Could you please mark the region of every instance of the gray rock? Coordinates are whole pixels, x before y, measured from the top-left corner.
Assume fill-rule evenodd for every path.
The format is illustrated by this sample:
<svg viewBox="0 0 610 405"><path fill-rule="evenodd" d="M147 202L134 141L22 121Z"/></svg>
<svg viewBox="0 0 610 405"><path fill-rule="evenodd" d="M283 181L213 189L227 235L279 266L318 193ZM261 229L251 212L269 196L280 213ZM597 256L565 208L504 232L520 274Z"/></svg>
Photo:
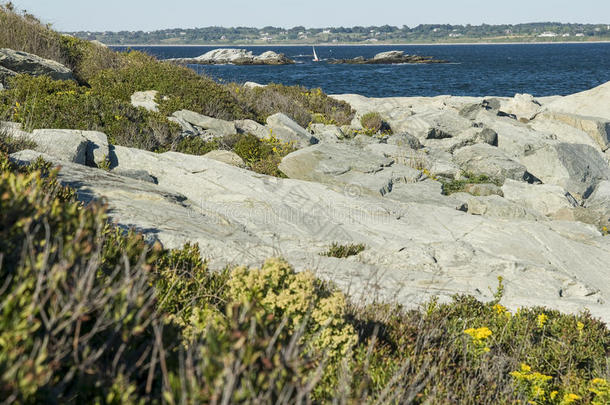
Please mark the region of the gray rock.
<svg viewBox="0 0 610 405"><path fill-rule="evenodd" d="M344 138L345 136L339 127L335 125L311 124L309 128L313 135L318 139L320 143L335 143Z"/></svg>
<svg viewBox="0 0 610 405"><path fill-rule="evenodd" d="M500 110L506 114L513 115L518 119L528 121L534 118L539 113L541 106L539 102L530 94L516 94L515 97L506 102L501 104Z"/></svg>
<svg viewBox="0 0 610 405"><path fill-rule="evenodd" d="M186 64L225 64L248 65L279 65L292 64L295 62L288 58L283 54L278 54L272 51L267 51L260 55L256 56L250 51L244 49L224 48L212 50L195 58L186 58L168 59L169 61Z"/></svg>
<svg viewBox="0 0 610 405"><path fill-rule="evenodd" d="M595 210L598 210L610 214L610 181L605 180L599 182L588 194L584 203L584 207Z"/></svg>
<svg viewBox="0 0 610 405"><path fill-rule="evenodd" d="M2 89L4 89L4 85L7 85L10 78L17 75L17 73L4 67L0 66L0 85L2 85Z"/></svg>
<svg viewBox="0 0 610 405"><path fill-rule="evenodd" d="M543 182L560 186L578 198L590 187L602 180L610 180L610 170L607 163L600 152L591 146L582 144L550 143L545 146L529 153L520 160L527 168L527 170Z"/></svg>
<svg viewBox="0 0 610 405"><path fill-rule="evenodd" d="M545 111L573 114L590 117L598 117L610 121L610 109L607 108L610 103L610 81L595 88L589 90L564 97L549 103L544 106Z"/></svg>
<svg viewBox="0 0 610 405"><path fill-rule="evenodd" d="M91 150L89 146L89 140L81 133L84 131L69 130L37 129L33 131L30 139L37 143L36 151L50 155L57 159L82 165L87 164L87 151Z"/></svg>
<svg viewBox="0 0 610 405"><path fill-rule="evenodd" d="M246 168L246 165L242 158L234 152L225 150L213 150L202 156L211 159L230 165L242 168Z"/></svg>
<svg viewBox="0 0 610 405"><path fill-rule="evenodd" d="M267 86L254 82L250 81L249 81L246 82L242 85L247 88L262 88Z"/></svg>
<svg viewBox="0 0 610 405"><path fill-rule="evenodd" d="M260 139L270 139L271 135L270 129L262 125L257 122L252 120L247 119L243 120L233 121L238 133L248 134L251 134L255 136Z"/></svg>
<svg viewBox="0 0 610 405"><path fill-rule="evenodd" d="M417 114L410 118L406 119L401 128L403 130L417 137L421 141L428 139L441 139L454 137L467 130L473 126L473 122L461 116L457 112L450 110L443 111L424 114Z"/></svg>
<svg viewBox="0 0 610 405"><path fill-rule="evenodd" d="M521 206L539 213L546 216L551 216L563 209L570 209L579 205L574 197L557 185L541 184L534 185L507 179L502 188L505 199L513 202Z"/></svg>
<svg viewBox="0 0 610 405"><path fill-rule="evenodd" d="M532 220L541 219L540 216L517 204L498 195L491 195L487 196L473 197L467 201L468 213L472 215L480 215L494 218L513 219L523 219Z"/></svg>
<svg viewBox="0 0 610 405"><path fill-rule="evenodd" d="M131 97L131 104L135 107L140 107L144 108L149 111L158 112L158 105L155 101L159 91L153 90L148 91L143 91L135 92Z"/></svg>
<svg viewBox="0 0 610 405"><path fill-rule="evenodd" d="M507 179L512 179L521 181L528 180L528 174L525 166L510 158L498 148L487 144L477 144L465 147L456 151L453 156L455 161L463 171L472 173L478 175L486 175L490 178L502 183Z"/></svg>
<svg viewBox="0 0 610 405"><path fill-rule="evenodd" d="M276 114L269 116L266 121L269 128L271 128L270 135L284 142L292 142L298 147L305 147L314 144L318 142L317 138L313 136L303 128L283 113L276 113Z"/></svg>
<svg viewBox="0 0 610 405"><path fill-rule="evenodd" d="M134 226L150 241L158 240L166 247L181 247L187 240L198 244L211 269L237 265L257 265L270 256L283 256L299 270L316 269L319 277L333 281L341 289L348 290L355 300L396 301L408 307L415 307L435 295L444 300L456 293L474 294L481 299L490 299L498 276L503 276L507 286L503 303L510 307L541 305L570 312L588 308L594 316L610 319L610 287L607 282L606 264L610 261L610 241L590 226L575 222L494 218L489 216L469 215L443 203L448 197L434 197L439 188L435 182L397 183L396 188L420 187L437 202L405 202L391 198L393 191L386 195L337 191L326 185L307 181L271 178L201 157L172 153L156 154L117 146L114 151L118 170L144 170L158 180L158 185L135 180L104 171L62 162L59 181L75 186L80 199L88 201L105 197L110 209L111 220L125 227ZM319 252L334 241L365 243L368 248L355 259L339 260L319 256ZM38 156L34 152L23 153L12 158L23 162Z"/></svg>
<svg viewBox="0 0 610 405"><path fill-rule="evenodd" d="M544 119L557 121L570 126L587 134L595 141L602 151L606 151L610 146L610 121L602 118L582 116L574 114L555 112L547 112L542 114Z"/></svg>
<svg viewBox="0 0 610 405"><path fill-rule="evenodd" d="M464 185L464 192L468 193L475 196L484 196L497 195L501 197L505 196L501 188L494 184L489 183L477 184L471 184L473 183Z"/></svg>
<svg viewBox="0 0 610 405"><path fill-rule="evenodd" d="M72 71L65 66L55 61L39 57L39 56L6 48L0 49L0 66L17 73L35 75L33 76L47 75L56 80L68 80L73 79Z"/></svg>
<svg viewBox="0 0 610 405"><path fill-rule="evenodd" d="M496 132L489 128L484 127L482 128L473 127L466 130L455 137L439 139L428 139L423 141L424 145L428 147L442 150L452 154L458 149L468 146L480 143L485 143L494 146L498 146L498 136Z"/></svg>
<svg viewBox="0 0 610 405"><path fill-rule="evenodd" d="M173 112L173 116L180 120L185 121L194 126L200 127L206 130L209 130L214 132L221 136L231 135L237 133L237 130L234 123L210 117L187 110Z"/></svg>
<svg viewBox="0 0 610 405"><path fill-rule="evenodd" d="M407 147L413 149L420 149L423 147L419 140L414 136L410 134L406 133L401 133L392 135L388 138L387 143L391 145L395 145L403 147Z"/></svg>

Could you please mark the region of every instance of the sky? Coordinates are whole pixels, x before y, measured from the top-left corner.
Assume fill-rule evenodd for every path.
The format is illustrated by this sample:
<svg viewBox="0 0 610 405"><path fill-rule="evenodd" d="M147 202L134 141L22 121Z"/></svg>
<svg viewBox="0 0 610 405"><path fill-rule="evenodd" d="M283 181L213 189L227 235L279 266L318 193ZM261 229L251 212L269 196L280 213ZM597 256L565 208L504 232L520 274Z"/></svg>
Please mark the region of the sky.
<svg viewBox="0 0 610 405"><path fill-rule="evenodd" d="M398 26L407 25L411 27L421 24L511 24L542 21L610 24L610 0L510 0L506 1L490 0L366 0L198 0L13 0L13 4L20 9L24 9L61 31L98 31L141 30L146 31L169 28L189 28L211 26L233 27L237 26L258 27L270 26L285 27L301 26L310 27L393 25Z"/></svg>

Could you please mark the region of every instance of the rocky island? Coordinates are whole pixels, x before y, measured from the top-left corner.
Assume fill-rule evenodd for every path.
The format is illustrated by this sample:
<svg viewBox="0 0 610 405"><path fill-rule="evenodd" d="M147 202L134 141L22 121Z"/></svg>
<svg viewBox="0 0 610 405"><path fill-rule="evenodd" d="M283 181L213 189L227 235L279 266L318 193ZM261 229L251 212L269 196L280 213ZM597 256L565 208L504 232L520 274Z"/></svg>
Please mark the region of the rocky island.
<svg viewBox="0 0 610 405"><path fill-rule="evenodd" d="M271 51L267 51L259 55L255 55L250 51L243 49L226 48L228 49L216 49L208 52L198 57L192 58L176 58L167 60L174 63L183 64L216 65L219 64L249 65L283 65L294 64L295 62L284 55Z"/></svg>
<svg viewBox="0 0 610 405"><path fill-rule="evenodd" d="M417 64L429 64L448 63L448 61L438 59L428 56L411 55L403 53L404 51L393 50L376 54L373 58L368 59L361 56L351 59L332 59L327 62L331 64L400 64L404 63Z"/></svg>

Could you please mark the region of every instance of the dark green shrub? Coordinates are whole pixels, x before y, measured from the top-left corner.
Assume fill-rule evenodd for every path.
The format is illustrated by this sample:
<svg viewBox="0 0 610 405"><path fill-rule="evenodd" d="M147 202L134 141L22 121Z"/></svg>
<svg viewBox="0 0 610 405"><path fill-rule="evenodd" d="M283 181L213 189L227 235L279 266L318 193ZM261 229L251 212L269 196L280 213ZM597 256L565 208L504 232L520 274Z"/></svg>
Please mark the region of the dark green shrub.
<svg viewBox="0 0 610 405"><path fill-rule="evenodd" d="M322 122L327 124L346 125L351 123L354 113L348 103L330 98L319 89L309 89L299 86L286 86L279 84L270 84L264 87L247 88L233 84L229 87L240 104L252 111L256 112L259 121L264 122L267 117L279 112L284 113L300 125L305 128L312 122Z"/></svg>
<svg viewBox="0 0 610 405"><path fill-rule="evenodd" d="M348 244L344 245L334 242L328 249L326 252L322 253L323 256L326 256L338 258L346 258L352 256L357 255L366 249L366 246L363 244Z"/></svg>

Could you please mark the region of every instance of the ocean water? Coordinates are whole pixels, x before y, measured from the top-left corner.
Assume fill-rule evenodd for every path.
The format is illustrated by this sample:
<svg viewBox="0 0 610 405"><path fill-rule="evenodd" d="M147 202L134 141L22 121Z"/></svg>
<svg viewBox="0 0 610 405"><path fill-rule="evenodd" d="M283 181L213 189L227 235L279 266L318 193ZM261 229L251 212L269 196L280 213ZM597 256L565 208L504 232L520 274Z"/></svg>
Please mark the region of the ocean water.
<svg viewBox="0 0 610 405"><path fill-rule="evenodd" d="M371 97L412 96L433 96L445 94L468 96L513 96L517 93L528 93L538 97L552 95L565 95L589 89L610 80L610 43L593 43L589 44L549 44L394 46L317 46L316 50L322 62L312 62L312 47L293 46L239 47L251 50L256 54L269 50L283 53L296 61L296 65L280 66L190 66L195 70L225 82L230 81L241 83L249 81L265 84L273 82L288 85L301 85L312 88L320 87L328 94L355 93ZM371 57L380 52L394 49L402 50L406 53L431 56L451 62L447 64L420 65L414 64L388 65L328 65L323 59L336 58ZM161 59L184 57L196 57L218 46L162 47L131 47L151 54ZM126 47L114 47L122 51Z"/></svg>

